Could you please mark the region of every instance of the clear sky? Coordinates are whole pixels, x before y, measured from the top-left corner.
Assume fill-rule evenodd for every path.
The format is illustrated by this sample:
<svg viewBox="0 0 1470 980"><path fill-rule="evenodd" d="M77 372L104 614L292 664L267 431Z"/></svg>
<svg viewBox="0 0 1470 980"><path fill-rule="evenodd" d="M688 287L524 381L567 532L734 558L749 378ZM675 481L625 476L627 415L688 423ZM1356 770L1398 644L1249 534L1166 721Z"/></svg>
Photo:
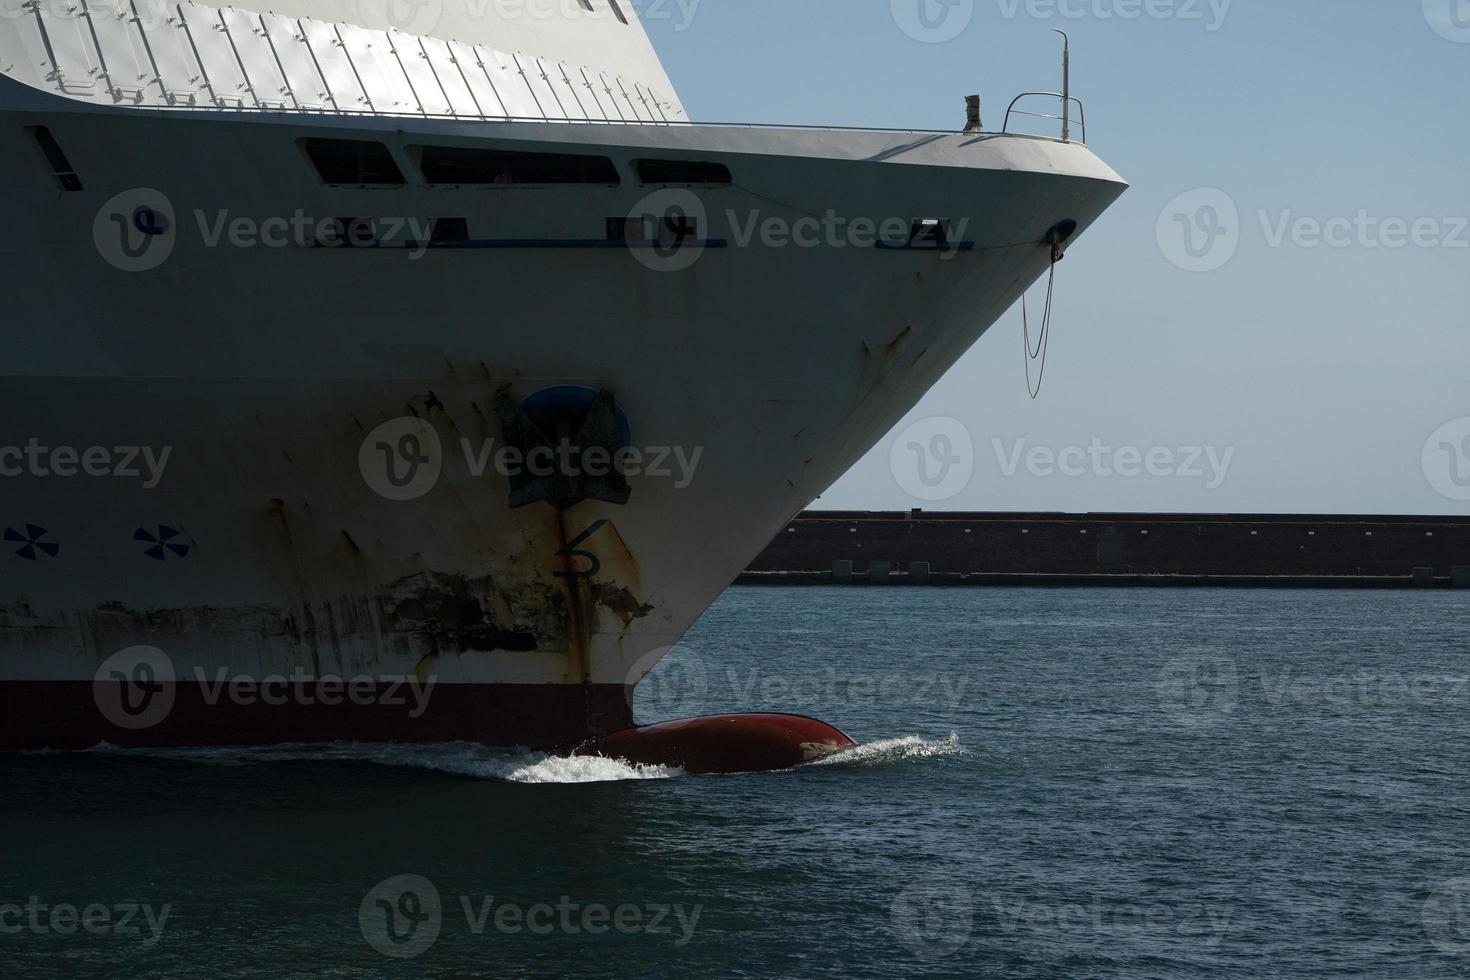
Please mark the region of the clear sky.
<svg viewBox="0 0 1470 980"><path fill-rule="evenodd" d="M1038 402L1029 401L1025 387L1019 307L1002 319L897 429L817 503L823 507L1102 511L1278 511L1470 514L1470 112L1470 2L1463 0L702 0L641 0L644 21L693 119L960 129L964 94L981 93L991 129L1014 93L1060 85L1059 26L1073 36L1073 91L1087 104L1090 146L1134 186L1070 252L1061 270L1046 387ZM937 433L953 434L944 481L915 482L913 470Z"/></svg>

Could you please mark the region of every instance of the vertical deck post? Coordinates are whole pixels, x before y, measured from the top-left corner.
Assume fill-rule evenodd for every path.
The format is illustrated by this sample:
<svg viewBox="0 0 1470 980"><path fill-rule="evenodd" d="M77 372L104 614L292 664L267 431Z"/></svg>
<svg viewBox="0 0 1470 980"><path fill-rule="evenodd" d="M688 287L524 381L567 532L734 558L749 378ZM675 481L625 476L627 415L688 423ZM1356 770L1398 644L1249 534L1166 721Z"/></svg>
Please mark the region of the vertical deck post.
<svg viewBox="0 0 1470 980"><path fill-rule="evenodd" d="M1068 35L1065 31L1053 28L1055 32L1060 34L1064 37L1063 78L1062 96L1063 102L1063 115L1062 142L1070 142L1070 40Z"/></svg>

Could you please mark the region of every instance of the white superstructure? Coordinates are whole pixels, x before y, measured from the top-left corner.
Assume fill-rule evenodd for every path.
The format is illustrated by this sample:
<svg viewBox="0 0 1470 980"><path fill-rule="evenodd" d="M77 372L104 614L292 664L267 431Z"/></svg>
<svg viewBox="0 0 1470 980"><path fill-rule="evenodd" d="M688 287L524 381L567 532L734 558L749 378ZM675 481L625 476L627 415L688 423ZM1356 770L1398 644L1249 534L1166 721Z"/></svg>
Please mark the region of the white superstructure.
<svg viewBox="0 0 1470 980"><path fill-rule="evenodd" d="M392 34L386 13L346 2L276 5L272 12L181 3L157 9L79 1L0 20L0 171L9 204L0 323L0 746L462 739L556 747L629 724L632 689L769 540L891 428L1050 264L1054 228L1087 229L1125 185L1082 144L1027 136L690 125L638 25L593 12L556 21L499 17L451 3ZM547 121L581 96L612 90L598 121ZM363 679L369 704L322 697L322 679ZM405 678L434 690L423 712L391 702ZM272 698L222 695L291 679L294 687ZM605 459L637 451L644 465L608 473ZM567 447L546 472L525 461Z"/></svg>
<svg viewBox="0 0 1470 980"><path fill-rule="evenodd" d="M7 14L0 18L0 70L20 81L70 97L108 105L277 109L410 115L647 122L687 121L683 110L639 22L623 13L622 0L420 0L286 0L276 3L222 5L142 0L7 0Z"/></svg>

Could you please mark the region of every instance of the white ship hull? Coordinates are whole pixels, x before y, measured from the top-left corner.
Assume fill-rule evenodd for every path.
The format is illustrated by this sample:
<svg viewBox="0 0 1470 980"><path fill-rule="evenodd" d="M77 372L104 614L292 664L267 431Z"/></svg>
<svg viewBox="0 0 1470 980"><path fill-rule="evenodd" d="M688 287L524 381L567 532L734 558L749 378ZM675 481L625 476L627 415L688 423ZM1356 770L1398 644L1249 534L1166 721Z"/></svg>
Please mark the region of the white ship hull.
<svg viewBox="0 0 1470 980"><path fill-rule="evenodd" d="M612 124L580 125L82 105L0 78L0 173L10 194L0 398L0 530L0 747L468 739L494 744L565 746L631 723L632 689L769 540L891 428L1048 266L1047 230L1069 218L1085 230L1124 188L1117 176L1079 144L1013 137ZM631 440L657 472L629 475L626 502L562 497L528 501L484 454L508 443L516 406L547 388L605 394L623 415ZM429 187L412 168L421 145L593 154L616 164L618 185ZM670 190L638 182L635 159L693 159L729 166L732 185L676 189L674 202L704 208L696 241L663 251L607 242L608 218L664 208ZM231 242L229 228L297 218L376 217L380 236L397 219L462 218L469 234L435 246L340 248ZM943 218L954 248L882 247L805 226L817 245L742 242L751 220ZM409 178L393 189L325 185L303 155L301 140L324 137L385 143ZM84 187L61 192L40 151L18 134L45 126ZM131 240L126 220L144 205L158 235ZM411 473L404 445L429 475L402 489L383 479ZM109 450L108 475L87 475L90 448ZM358 696L331 694L337 679L359 683ZM138 475L116 475L131 446Z"/></svg>

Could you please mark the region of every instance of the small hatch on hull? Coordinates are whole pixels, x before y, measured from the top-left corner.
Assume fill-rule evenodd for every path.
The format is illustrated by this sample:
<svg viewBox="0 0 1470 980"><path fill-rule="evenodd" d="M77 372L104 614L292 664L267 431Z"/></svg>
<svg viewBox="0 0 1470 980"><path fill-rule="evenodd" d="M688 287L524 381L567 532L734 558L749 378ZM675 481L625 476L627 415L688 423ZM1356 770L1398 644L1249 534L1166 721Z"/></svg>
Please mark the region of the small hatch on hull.
<svg viewBox="0 0 1470 980"><path fill-rule="evenodd" d="M947 222L940 219L919 219L912 224L909 242L910 247L944 249L949 246L949 236Z"/></svg>

